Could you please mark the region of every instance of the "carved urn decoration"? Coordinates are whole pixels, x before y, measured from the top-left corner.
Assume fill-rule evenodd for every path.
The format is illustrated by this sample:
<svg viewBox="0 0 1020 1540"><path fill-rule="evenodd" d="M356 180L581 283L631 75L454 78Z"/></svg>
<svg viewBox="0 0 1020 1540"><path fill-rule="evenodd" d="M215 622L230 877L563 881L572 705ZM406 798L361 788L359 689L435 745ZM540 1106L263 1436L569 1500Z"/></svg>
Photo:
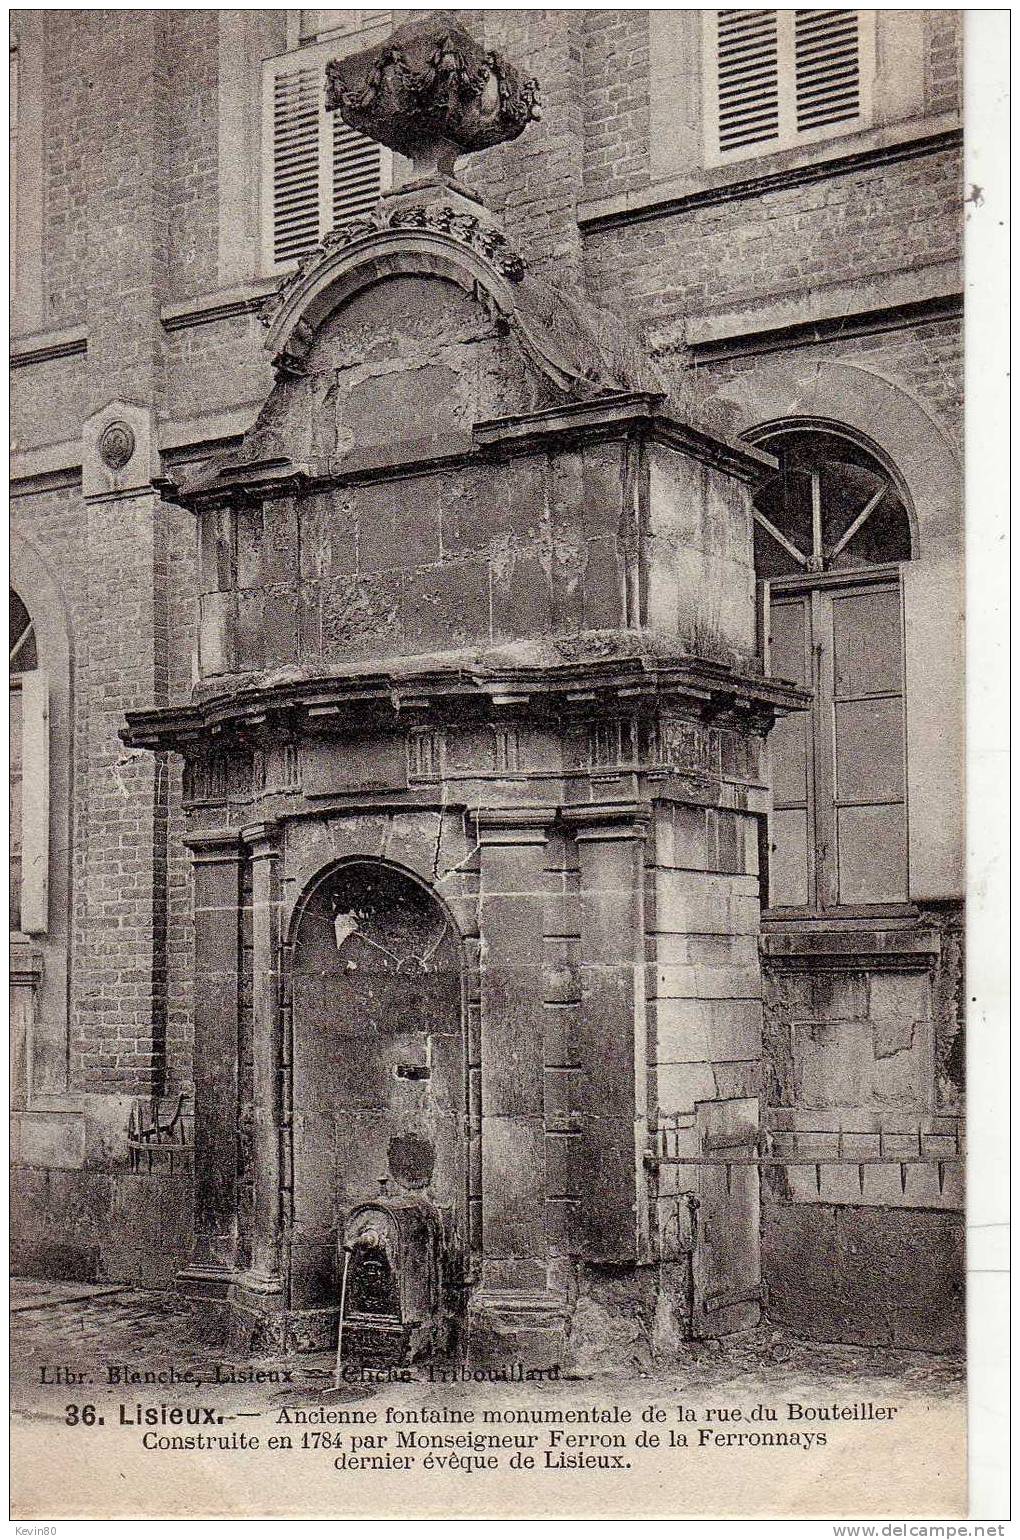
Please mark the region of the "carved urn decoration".
<svg viewBox="0 0 1020 1540"><path fill-rule="evenodd" d="M328 64L326 105L352 127L412 160L416 176L451 175L457 156L517 138L530 121L540 118L537 81L524 78L503 59L479 45L449 13L439 12L399 27L384 44Z"/></svg>

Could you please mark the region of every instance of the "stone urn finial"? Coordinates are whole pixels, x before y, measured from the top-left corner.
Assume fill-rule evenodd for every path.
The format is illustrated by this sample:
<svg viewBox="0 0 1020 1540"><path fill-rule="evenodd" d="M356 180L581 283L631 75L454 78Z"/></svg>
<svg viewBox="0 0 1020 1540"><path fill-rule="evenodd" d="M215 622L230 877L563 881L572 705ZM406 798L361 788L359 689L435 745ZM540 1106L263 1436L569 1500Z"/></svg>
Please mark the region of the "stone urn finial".
<svg viewBox="0 0 1020 1540"><path fill-rule="evenodd" d="M540 118L538 83L523 77L500 57L480 46L448 12L437 12L399 27L385 43L327 65L326 105L352 127L412 160L415 178L452 176L456 157L519 137L529 122Z"/></svg>

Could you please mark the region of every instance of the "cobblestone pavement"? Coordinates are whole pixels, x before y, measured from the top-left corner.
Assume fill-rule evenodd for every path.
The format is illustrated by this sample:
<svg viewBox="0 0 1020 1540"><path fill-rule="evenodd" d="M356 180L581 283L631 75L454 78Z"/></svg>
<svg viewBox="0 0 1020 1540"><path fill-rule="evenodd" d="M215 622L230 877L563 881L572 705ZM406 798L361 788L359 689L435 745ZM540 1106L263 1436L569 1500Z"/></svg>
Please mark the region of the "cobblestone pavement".
<svg viewBox="0 0 1020 1540"><path fill-rule="evenodd" d="M390 1403L442 1391L420 1370L409 1384L369 1384L332 1391L333 1363L328 1353L249 1360L204 1339L202 1315L193 1315L170 1293L14 1279L11 1284L11 1350L13 1410L32 1417L62 1414L64 1398L43 1380L42 1366L64 1366L86 1376L95 1393L121 1399L133 1382L109 1384L109 1366L127 1368L139 1374L189 1371L207 1386L220 1363L222 1376L257 1368L290 1374L285 1382L231 1384L231 1402L265 1406L282 1401L370 1398L384 1393ZM614 1381L619 1394L646 1397L657 1393L744 1400L752 1398L879 1396L889 1399L938 1399L964 1396L963 1364L955 1357L802 1342L764 1328L723 1343L692 1343L683 1359L654 1375ZM200 1386L173 1383L158 1394L184 1402L204 1395ZM547 1394L581 1387L574 1381L541 1388ZM134 1381L151 1395L152 1382Z"/></svg>

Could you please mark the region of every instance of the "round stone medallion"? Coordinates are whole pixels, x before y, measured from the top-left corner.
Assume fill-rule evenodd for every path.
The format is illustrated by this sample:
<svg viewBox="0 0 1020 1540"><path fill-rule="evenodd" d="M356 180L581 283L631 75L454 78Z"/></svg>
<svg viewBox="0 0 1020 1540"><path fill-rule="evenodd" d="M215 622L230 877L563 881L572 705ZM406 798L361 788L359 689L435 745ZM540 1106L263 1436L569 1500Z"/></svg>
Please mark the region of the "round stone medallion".
<svg viewBox="0 0 1020 1540"><path fill-rule="evenodd" d="M114 421L107 425L99 440L99 453L102 460L110 470L119 471L129 462L134 451L136 442L134 432L128 424L122 421Z"/></svg>

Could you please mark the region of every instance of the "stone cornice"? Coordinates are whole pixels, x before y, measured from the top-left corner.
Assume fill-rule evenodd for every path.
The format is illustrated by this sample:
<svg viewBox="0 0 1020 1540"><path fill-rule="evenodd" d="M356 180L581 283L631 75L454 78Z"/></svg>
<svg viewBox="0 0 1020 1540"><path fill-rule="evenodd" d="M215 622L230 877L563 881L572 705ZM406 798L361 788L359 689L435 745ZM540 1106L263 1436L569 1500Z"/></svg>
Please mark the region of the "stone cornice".
<svg viewBox="0 0 1020 1540"><path fill-rule="evenodd" d="M562 820L572 831L577 841L608 842L630 839L643 839L647 832L652 813L651 804L644 802L625 802L621 803L595 803L565 807L562 811Z"/></svg>
<svg viewBox="0 0 1020 1540"><path fill-rule="evenodd" d="M673 178L622 195L578 204L578 222L584 234L594 234L636 223L662 218L694 208L758 197L770 192L962 147L963 133L958 114L943 114L935 117L865 132L858 136L704 170L697 177Z"/></svg>
<svg viewBox="0 0 1020 1540"><path fill-rule="evenodd" d="M816 342L827 336L852 336L933 317L958 316L963 305L963 276L959 262L939 262L919 268L897 268L886 273L865 274L851 283L824 283L690 314L669 332L648 339L653 358L686 347L704 357L728 357L748 350Z"/></svg>
<svg viewBox="0 0 1020 1540"><path fill-rule="evenodd" d="M267 302L280 288L280 278L254 279L248 283L192 296L182 301L163 305L160 310L160 322L165 331L170 332L210 324L242 316L258 316Z"/></svg>
<svg viewBox="0 0 1020 1540"><path fill-rule="evenodd" d="M71 327L35 333L12 338L10 345L10 368L16 369L53 360L85 355L87 351L87 331L85 323Z"/></svg>
<svg viewBox="0 0 1020 1540"><path fill-rule="evenodd" d="M559 813L555 806L522 806L474 809L470 815L477 827L479 843L485 845L545 845L549 828L558 821Z"/></svg>
<svg viewBox="0 0 1020 1540"><path fill-rule="evenodd" d="M573 664L507 669L459 668L378 672L264 685L245 683L231 692L181 706L129 713L121 736L128 746L179 750L232 733L256 740L274 737L284 727L289 734L340 735L365 724L394 728L423 710L438 721L450 713L461 719L469 713L483 719L498 717L508 697L517 712L539 719L593 719L607 713L649 711L660 705L682 704L708 720L742 718L769 724L775 715L807 707L811 693L784 681L753 677L704 660L646 658L588 658Z"/></svg>
<svg viewBox="0 0 1020 1540"><path fill-rule="evenodd" d="M392 447L368 448L336 460L317 459L296 463L282 456L244 459L235 456L192 488L179 486L169 475L156 482L166 500L195 509L234 500L303 493L382 479L395 479L591 441L636 436L678 451L754 485L775 472L776 460L764 451L711 434L673 416L663 393L619 392L586 402L570 402L535 412L475 423L469 441L465 436L445 442L429 441L420 452L395 456Z"/></svg>
<svg viewBox="0 0 1020 1540"><path fill-rule="evenodd" d="M776 471L775 458L744 444L731 443L671 416L665 396L645 391L615 394L592 402L572 403L542 411L475 424L473 440L483 449L521 452L571 438L581 439L639 431L653 440L753 483Z"/></svg>
<svg viewBox="0 0 1020 1540"><path fill-rule="evenodd" d="M193 860L198 863L211 864L232 863L241 859L244 844L237 830L215 830L190 832L183 837L183 843L192 852Z"/></svg>

